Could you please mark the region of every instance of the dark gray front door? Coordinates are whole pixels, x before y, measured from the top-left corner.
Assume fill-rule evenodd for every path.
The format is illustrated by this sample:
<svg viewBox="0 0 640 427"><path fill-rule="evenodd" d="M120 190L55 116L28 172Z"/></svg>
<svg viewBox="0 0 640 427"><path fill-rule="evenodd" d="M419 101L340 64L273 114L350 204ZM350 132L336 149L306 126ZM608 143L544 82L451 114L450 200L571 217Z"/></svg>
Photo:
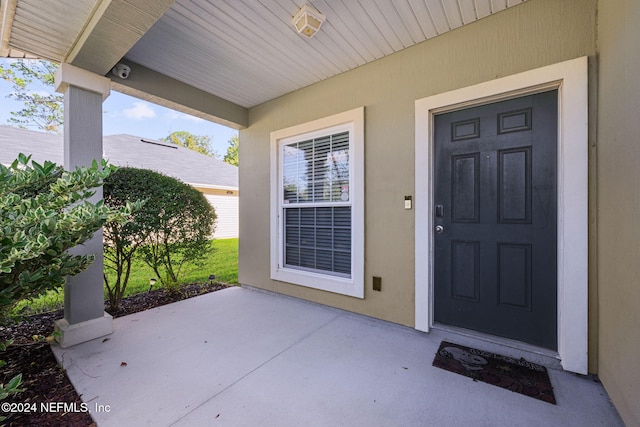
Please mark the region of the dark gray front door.
<svg viewBox="0 0 640 427"><path fill-rule="evenodd" d="M435 185L434 194L435 220L434 320L439 323L461 327L517 340L552 349L557 349L557 201L557 90L466 109L435 116Z"/></svg>

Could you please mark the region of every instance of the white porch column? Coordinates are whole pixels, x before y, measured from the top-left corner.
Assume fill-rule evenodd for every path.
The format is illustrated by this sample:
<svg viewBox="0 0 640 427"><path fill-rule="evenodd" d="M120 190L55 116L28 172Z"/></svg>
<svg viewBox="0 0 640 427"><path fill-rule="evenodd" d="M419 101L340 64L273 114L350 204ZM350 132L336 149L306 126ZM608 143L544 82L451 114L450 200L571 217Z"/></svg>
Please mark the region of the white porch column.
<svg viewBox="0 0 640 427"><path fill-rule="evenodd" d="M64 93L64 166L68 171L80 166L90 166L94 159L100 162L103 154L102 119L102 102L110 94L110 79L68 64L62 63L56 74L56 91ZM104 311L103 268L103 251L102 230L98 230L92 239L70 251L75 254L96 254L96 259L87 270L73 277L68 277L64 289L64 318L55 321L55 329L62 334L57 339L63 348L110 334L113 330L112 317ZM102 199L102 188L98 188L91 201L95 202Z"/></svg>

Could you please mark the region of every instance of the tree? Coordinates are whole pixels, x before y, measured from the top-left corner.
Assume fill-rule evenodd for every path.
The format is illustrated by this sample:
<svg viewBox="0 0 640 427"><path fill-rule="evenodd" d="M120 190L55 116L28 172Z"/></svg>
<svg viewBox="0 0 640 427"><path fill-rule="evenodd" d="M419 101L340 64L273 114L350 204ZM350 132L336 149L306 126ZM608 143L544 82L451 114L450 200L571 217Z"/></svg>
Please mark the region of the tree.
<svg viewBox="0 0 640 427"><path fill-rule="evenodd" d="M21 154L8 168L0 164L0 314L4 315L21 299L36 297L63 284L67 275L75 275L86 269L94 259L94 255L71 255L67 250L85 242L108 221L123 222L138 205L128 205L116 210L105 206L102 201L94 204L86 200L96 193L92 189L101 185L103 180L116 169L104 161L68 172L50 161L41 165L30 161L30 157Z"/></svg>
<svg viewBox="0 0 640 427"><path fill-rule="evenodd" d="M239 166L239 159L238 155L239 147L239 138L236 133L228 142L229 146L227 147L227 151L224 157L225 162L235 166Z"/></svg>
<svg viewBox="0 0 640 427"><path fill-rule="evenodd" d="M199 265L212 248L209 241L213 233L216 216L214 210L200 191L176 179L150 170L132 168L121 168L105 181L104 191L105 201L111 207L125 206L131 199L144 199L145 203L142 209L133 214L131 223L120 225L106 224L105 229L105 266L112 269L116 274L116 280L113 284L107 283L110 304L117 304L124 293L128 279L134 252L139 252L143 260L152 268L163 285L170 291L178 292L181 271L183 266L189 263Z"/></svg>
<svg viewBox="0 0 640 427"><path fill-rule="evenodd" d="M0 63L0 77L12 85L12 91L7 97L24 103L24 109L10 113L12 117L8 119L8 122L22 128L34 127L49 133L59 133L63 124L63 96L55 93L53 89L54 85L54 74L58 67L56 63L44 60L19 60L11 62L6 66Z"/></svg>
<svg viewBox="0 0 640 427"><path fill-rule="evenodd" d="M198 136L186 131L175 131L168 136L160 140L172 143L188 148L192 150L215 158L219 157L218 153L213 149L211 147L211 137L207 136Z"/></svg>

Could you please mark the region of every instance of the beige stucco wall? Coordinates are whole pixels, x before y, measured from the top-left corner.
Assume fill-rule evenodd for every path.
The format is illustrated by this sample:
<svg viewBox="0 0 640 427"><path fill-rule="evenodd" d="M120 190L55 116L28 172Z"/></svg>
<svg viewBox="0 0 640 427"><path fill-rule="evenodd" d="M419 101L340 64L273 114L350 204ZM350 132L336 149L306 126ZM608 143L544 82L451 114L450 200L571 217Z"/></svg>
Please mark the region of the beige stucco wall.
<svg viewBox="0 0 640 427"><path fill-rule="evenodd" d="M427 96L578 57L595 53L596 0L530 0L523 4L382 59L251 109L249 113L250 127L240 131L242 164L240 171L240 184L243 191L240 197L240 282L410 326L414 325L414 211L403 209L405 195L414 195L414 101ZM270 280L269 250L270 166L270 132L355 108L365 106L365 175L366 179L365 210L365 298L361 300ZM372 291L372 276L382 276L382 292Z"/></svg>
<svg viewBox="0 0 640 427"><path fill-rule="evenodd" d="M598 187L598 208L597 219L598 238L599 376L627 426L640 426L640 230L638 223L640 216L640 4L637 0L600 0L598 19L599 86L598 97L598 158L597 165Z"/></svg>

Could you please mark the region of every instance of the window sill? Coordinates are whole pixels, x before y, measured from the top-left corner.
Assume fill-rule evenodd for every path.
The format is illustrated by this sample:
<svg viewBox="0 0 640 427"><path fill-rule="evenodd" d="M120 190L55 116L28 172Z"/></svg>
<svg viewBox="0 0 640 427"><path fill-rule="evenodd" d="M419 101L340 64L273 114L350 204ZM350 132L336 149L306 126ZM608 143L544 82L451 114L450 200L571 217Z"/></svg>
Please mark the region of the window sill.
<svg viewBox="0 0 640 427"><path fill-rule="evenodd" d="M362 299L364 298L364 285L362 279L359 279L335 277L316 273L284 268L276 268L271 275L271 279L283 282L290 283L307 287Z"/></svg>

